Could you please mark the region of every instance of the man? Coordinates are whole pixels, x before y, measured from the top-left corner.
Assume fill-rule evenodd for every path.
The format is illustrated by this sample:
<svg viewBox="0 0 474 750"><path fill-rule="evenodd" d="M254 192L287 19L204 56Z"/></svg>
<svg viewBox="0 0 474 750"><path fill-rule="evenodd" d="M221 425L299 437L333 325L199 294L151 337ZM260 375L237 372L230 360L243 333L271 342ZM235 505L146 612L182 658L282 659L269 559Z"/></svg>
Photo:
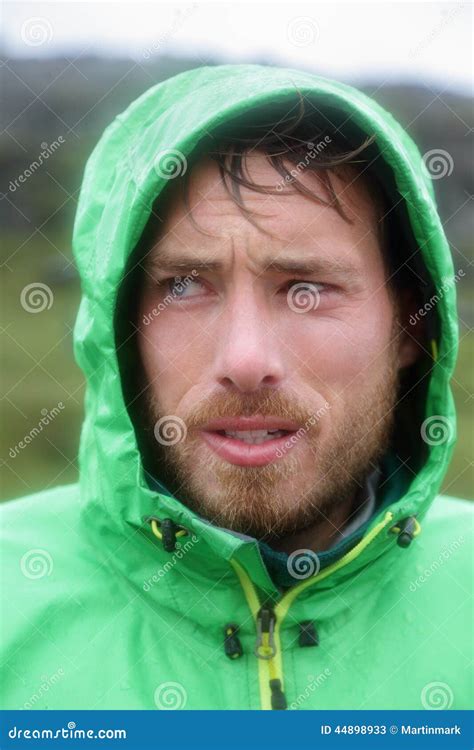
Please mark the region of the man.
<svg viewBox="0 0 474 750"><path fill-rule="evenodd" d="M470 504L437 494L450 460L455 437L455 415L449 383L457 353L453 266L428 175L416 146L389 114L353 88L302 72L251 65L227 65L185 72L149 90L108 128L87 166L75 227L74 249L84 291L75 330L75 355L87 378L86 414L80 445L80 482L7 504L4 510L10 605L4 624L7 706L16 708L209 709L467 708L470 703L468 631L472 590L467 557Z"/></svg>

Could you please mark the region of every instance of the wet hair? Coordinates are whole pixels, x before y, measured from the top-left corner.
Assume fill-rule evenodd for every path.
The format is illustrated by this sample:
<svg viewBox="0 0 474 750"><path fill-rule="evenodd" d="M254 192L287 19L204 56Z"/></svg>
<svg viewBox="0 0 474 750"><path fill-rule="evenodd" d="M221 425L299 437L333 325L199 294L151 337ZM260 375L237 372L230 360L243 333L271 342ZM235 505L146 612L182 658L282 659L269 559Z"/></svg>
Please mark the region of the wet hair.
<svg viewBox="0 0 474 750"><path fill-rule="evenodd" d="M150 249L156 241L165 216L169 198L180 190L189 219L197 230L204 234L210 234L195 221L190 204L189 187L193 167L205 154L217 163L221 179L229 196L248 220L264 232L255 217L260 215L246 206L241 193L241 187L263 194L282 195L298 193L318 204L333 208L345 221L352 224L334 187L332 177L337 175L343 182L344 188L350 184L361 185L373 204L376 224L375 228L386 270L387 286L395 300L399 291L405 288L417 289L424 273L422 268L416 270L417 260L406 209L393 181L393 175L381 155L376 142L376 134L367 134L356 128L348 117L341 121L341 112L315 109L309 100L298 92L297 103L287 104L284 109L267 106L251 110L236 120L231 120L206 135L188 158L186 172L177 180L173 180L156 201L144 238L146 249ZM263 153L279 177L273 185L262 185L252 180L247 168L247 158ZM318 192L300 180L300 175L306 172L311 173L318 181Z"/></svg>

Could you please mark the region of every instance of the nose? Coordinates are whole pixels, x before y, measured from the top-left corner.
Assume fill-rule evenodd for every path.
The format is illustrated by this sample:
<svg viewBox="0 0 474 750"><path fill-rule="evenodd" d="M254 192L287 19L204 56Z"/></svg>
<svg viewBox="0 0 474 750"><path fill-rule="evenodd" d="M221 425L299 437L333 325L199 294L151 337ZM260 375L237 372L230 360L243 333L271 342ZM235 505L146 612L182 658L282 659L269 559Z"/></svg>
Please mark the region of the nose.
<svg viewBox="0 0 474 750"><path fill-rule="evenodd" d="M262 386L273 387L278 386L285 377L285 371L282 354L282 345L274 331L263 304L259 304L259 300L254 297L253 293L247 290L248 293L233 301L222 317L216 360L216 377L219 384L227 388L233 387L242 392L258 391Z"/></svg>

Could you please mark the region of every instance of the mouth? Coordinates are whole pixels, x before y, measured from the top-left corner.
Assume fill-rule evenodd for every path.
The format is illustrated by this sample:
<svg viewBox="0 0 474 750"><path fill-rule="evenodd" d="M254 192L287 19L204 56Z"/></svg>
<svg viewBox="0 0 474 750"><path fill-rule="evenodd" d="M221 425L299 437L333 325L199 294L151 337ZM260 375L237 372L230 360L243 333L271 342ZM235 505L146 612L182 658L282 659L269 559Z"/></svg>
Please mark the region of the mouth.
<svg viewBox="0 0 474 750"><path fill-rule="evenodd" d="M292 422L274 417L224 418L208 423L202 431L203 437L209 447L219 456L230 463L243 466L262 466L283 457L294 446L293 442L288 442L291 436L297 432L299 426Z"/></svg>

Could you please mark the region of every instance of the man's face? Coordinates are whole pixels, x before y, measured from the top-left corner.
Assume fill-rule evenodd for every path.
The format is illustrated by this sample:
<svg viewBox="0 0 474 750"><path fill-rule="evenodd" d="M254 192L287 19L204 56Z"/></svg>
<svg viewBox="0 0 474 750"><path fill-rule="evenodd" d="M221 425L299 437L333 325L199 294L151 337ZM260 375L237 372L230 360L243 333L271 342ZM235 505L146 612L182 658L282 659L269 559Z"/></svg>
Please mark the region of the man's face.
<svg viewBox="0 0 474 750"><path fill-rule="evenodd" d="M139 306L139 350L148 387L146 394L148 424L154 429L155 475L171 487L186 504L215 524L261 537L282 536L324 519L352 495L386 449L392 426L400 366L408 365L409 351L400 336L393 301L387 287L374 207L361 183L330 176L351 223L347 223L333 208L322 206L299 194L264 195L242 187L244 206L261 214L254 216L267 235L244 217L223 186L215 163L205 157L192 171L189 196L194 219L209 237L192 224L177 190L171 200L162 232L147 259L144 286ZM281 178L261 153L246 159L253 181L274 187ZM305 173L299 179L326 200L324 190L313 174Z"/></svg>

